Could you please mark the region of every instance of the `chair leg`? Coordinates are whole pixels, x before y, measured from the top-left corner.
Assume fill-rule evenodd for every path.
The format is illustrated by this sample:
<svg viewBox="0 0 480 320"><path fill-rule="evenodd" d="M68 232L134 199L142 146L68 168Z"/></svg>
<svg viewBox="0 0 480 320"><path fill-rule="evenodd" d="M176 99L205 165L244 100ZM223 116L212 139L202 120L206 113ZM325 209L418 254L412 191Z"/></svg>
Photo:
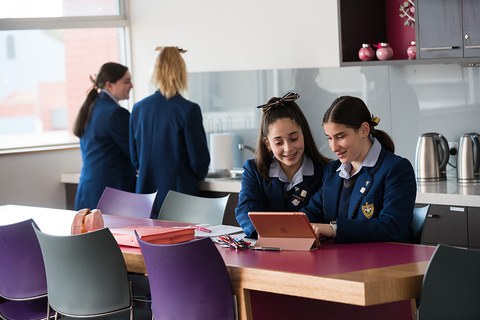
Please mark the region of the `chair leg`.
<svg viewBox="0 0 480 320"><path fill-rule="evenodd" d="M130 320L134 320L134 312L133 297L132 282L130 281L129 280L130 297Z"/></svg>
<svg viewBox="0 0 480 320"><path fill-rule="evenodd" d="M233 295L234 311L234 320L238 320L238 307L237 296L235 295Z"/></svg>

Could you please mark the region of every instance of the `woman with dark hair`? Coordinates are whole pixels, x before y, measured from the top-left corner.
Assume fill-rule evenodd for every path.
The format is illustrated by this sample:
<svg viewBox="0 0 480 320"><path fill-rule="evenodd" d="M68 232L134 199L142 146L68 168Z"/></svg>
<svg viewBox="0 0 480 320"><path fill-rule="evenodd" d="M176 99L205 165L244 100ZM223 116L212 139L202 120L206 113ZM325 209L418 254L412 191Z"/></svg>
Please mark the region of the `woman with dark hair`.
<svg viewBox="0 0 480 320"><path fill-rule="evenodd" d="M210 158L203 122L201 110L198 104L188 100L183 95L187 88L187 74L186 67L182 54L186 51L176 47L159 47L151 80L157 89L156 92L135 104L132 112L130 126L130 147L133 165L138 169L137 193L150 193L159 190L152 218L157 218L159 210L168 191L172 190L192 195L199 195L198 183L207 176Z"/></svg>
<svg viewBox="0 0 480 320"><path fill-rule="evenodd" d="M236 219L244 231L247 237L258 237L257 233L249 217L247 212L258 211L298 211L307 204L310 198L320 187L323 175L323 169L329 160L319 153L308 123L303 113L295 101L300 95L293 93L287 93L283 98L274 97L270 99L267 104L258 107L263 109L260 131L256 147L255 158L247 160L243 166L242 186L239 196L239 202L236 208Z"/></svg>
<svg viewBox="0 0 480 320"><path fill-rule="evenodd" d="M321 237L334 237L337 243L383 241L408 242L412 240L411 224L416 195L416 185L413 167L408 160L394 154L394 143L386 132L375 129L381 119L372 115L363 101L357 97L343 96L335 100L325 114L323 120L323 127L331 149L339 159L328 164L325 169L322 187L311 199L309 204L301 210L307 214L317 235Z"/></svg>
<svg viewBox="0 0 480 320"><path fill-rule="evenodd" d="M84 208L95 208L106 186L131 192L135 192L136 173L130 159L128 134L129 130L129 111L119 105L118 101L129 99L129 92L133 87L130 73L127 67L117 63L110 62L103 64L95 78L90 77L93 84L77 116L73 129L73 133L80 138L80 146L83 164L75 201L75 211Z"/></svg>

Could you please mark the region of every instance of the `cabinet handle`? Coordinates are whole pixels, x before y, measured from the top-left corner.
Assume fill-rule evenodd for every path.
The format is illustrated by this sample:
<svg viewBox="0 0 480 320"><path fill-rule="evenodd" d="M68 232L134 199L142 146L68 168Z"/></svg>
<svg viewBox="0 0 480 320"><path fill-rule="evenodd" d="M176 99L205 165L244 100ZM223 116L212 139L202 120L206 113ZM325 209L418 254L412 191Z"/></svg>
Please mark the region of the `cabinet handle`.
<svg viewBox="0 0 480 320"><path fill-rule="evenodd" d="M427 214L427 217L430 218L439 218L439 215L437 214Z"/></svg>
<svg viewBox="0 0 480 320"><path fill-rule="evenodd" d="M458 49L461 47L457 46L454 46L450 47L438 47L426 48L422 48L419 50L423 51L427 51L444 50L449 50Z"/></svg>
<svg viewBox="0 0 480 320"><path fill-rule="evenodd" d="M466 46L463 48L468 49L480 49L480 45L477 45L473 46Z"/></svg>

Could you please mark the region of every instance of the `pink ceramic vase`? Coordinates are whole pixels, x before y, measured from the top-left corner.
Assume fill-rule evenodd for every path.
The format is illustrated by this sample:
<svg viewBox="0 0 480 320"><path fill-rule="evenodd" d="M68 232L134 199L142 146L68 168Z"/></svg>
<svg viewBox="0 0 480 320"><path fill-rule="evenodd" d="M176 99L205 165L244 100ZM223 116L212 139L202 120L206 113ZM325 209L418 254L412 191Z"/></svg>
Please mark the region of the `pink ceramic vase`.
<svg viewBox="0 0 480 320"><path fill-rule="evenodd" d="M364 43L360 49L358 53L360 60L364 61L368 61L373 59L375 55L375 53L372 47L368 44Z"/></svg>
<svg viewBox="0 0 480 320"><path fill-rule="evenodd" d="M411 41L411 45L408 47L407 52L408 58L411 60L415 60L416 58L416 43L415 41Z"/></svg>
<svg viewBox="0 0 480 320"><path fill-rule="evenodd" d="M378 43L380 44L375 46L377 47L376 55L379 60L388 60L392 58L393 56L393 50L389 45L388 43Z"/></svg>

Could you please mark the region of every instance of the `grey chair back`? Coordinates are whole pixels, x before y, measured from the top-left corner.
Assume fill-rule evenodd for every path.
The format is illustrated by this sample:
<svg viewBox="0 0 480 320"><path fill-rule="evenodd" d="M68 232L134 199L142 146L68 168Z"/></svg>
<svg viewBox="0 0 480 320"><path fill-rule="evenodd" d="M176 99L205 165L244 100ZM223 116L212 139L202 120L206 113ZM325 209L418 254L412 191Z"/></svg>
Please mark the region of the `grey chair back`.
<svg viewBox="0 0 480 320"><path fill-rule="evenodd" d="M219 198L210 198L194 196L185 194L170 190L167 194L160 210L158 219L196 224L204 223L214 225L221 225L223 221L226 206L230 195Z"/></svg>
<svg viewBox="0 0 480 320"><path fill-rule="evenodd" d="M55 236L46 234L35 228L36 235L39 241L45 265L49 302L52 308L61 314L68 316L83 316L106 315L123 311L130 311L130 317L133 316L133 305L131 297L131 291L124 259L119 247L109 229L106 228L82 234L69 236Z"/></svg>
<svg viewBox="0 0 480 320"><path fill-rule="evenodd" d="M464 319L480 319L480 292L479 288L480 280L480 250L448 246L439 244L431 259L424 275L421 298L417 312L417 320Z"/></svg>

